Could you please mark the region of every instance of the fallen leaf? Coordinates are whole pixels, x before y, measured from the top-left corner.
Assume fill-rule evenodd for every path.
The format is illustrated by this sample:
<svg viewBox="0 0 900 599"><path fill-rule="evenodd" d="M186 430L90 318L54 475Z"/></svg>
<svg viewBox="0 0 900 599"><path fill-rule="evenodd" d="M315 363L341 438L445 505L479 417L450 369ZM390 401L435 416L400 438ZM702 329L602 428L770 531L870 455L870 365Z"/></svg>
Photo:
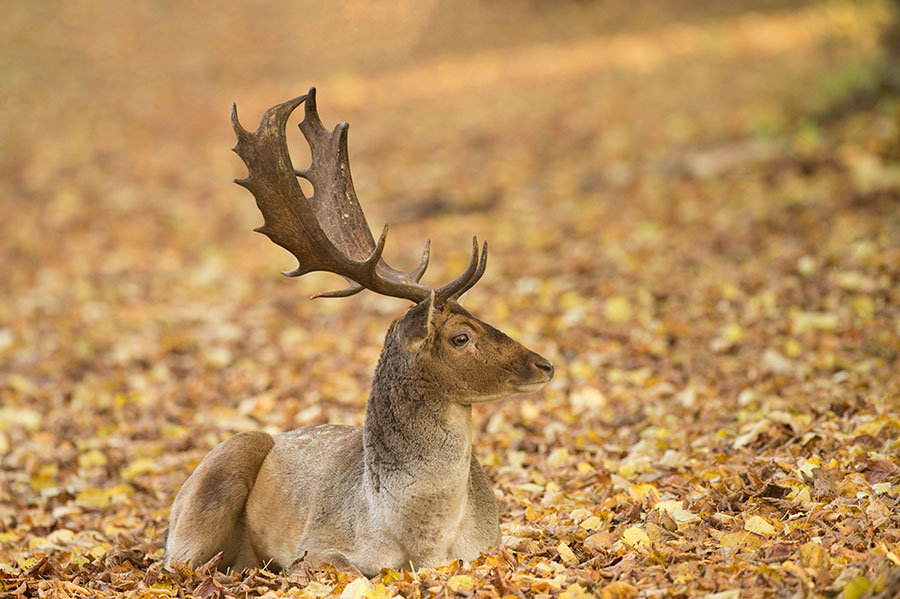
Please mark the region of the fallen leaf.
<svg viewBox="0 0 900 599"><path fill-rule="evenodd" d="M615 581L608 584L601 589L601 599L636 599L639 593L637 587L634 586L627 582L621 581Z"/></svg>
<svg viewBox="0 0 900 599"><path fill-rule="evenodd" d="M602 526L604 521L600 518L596 516L591 516L580 522L579 526L584 529L589 531L594 530Z"/></svg>
<svg viewBox="0 0 900 599"><path fill-rule="evenodd" d="M604 317L613 324L621 324L627 321L631 318L632 310L630 302L625 296L619 295L615 295L607 299L604 305Z"/></svg>
<svg viewBox="0 0 900 599"><path fill-rule="evenodd" d="M557 551L561 559L566 563L577 563L578 561L577 557L569 546L565 543L560 543L557 547Z"/></svg>
<svg viewBox="0 0 900 599"><path fill-rule="evenodd" d="M813 542L808 542L803 544L799 547L800 561L803 566L817 569L825 567L828 562L828 553L820 544Z"/></svg>
<svg viewBox="0 0 900 599"><path fill-rule="evenodd" d="M842 593L843 599L859 599L865 595L868 594L871 588L871 583L866 577L858 576L848 582L844 588Z"/></svg>
<svg viewBox="0 0 900 599"><path fill-rule="evenodd" d="M470 591L475 587L475 583L472 577L467 575L455 575L450 577L447 584L449 588L455 592L462 590L465 591Z"/></svg>
<svg viewBox="0 0 900 599"><path fill-rule="evenodd" d="M759 516L755 515L747 520L744 525L744 530L765 536L769 536L773 535L777 532L774 526L765 519Z"/></svg>
<svg viewBox="0 0 900 599"><path fill-rule="evenodd" d="M611 547L614 542L614 538L611 532L605 531L588 536L584 542L584 548L595 551L605 550Z"/></svg>
<svg viewBox="0 0 900 599"><path fill-rule="evenodd" d="M622 534L622 539L628 546L649 545L650 543L650 538L644 530L638 527L629 527L624 530Z"/></svg>
<svg viewBox="0 0 900 599"><path fill-rule="evenodd" d="M375 599L376 595L375 585L365 577L358 577L346 585L340 596L340 599Z"/></svg>

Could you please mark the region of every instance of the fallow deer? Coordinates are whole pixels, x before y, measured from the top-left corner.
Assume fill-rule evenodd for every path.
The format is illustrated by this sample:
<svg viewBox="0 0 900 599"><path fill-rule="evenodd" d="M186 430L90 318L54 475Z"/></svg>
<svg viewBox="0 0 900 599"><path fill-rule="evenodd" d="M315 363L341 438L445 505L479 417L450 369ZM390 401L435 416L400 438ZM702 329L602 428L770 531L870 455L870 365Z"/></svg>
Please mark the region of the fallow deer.
<svg viewBox="0 0 900 599"><path fill-rule="evenodd" d="M414 305L389 328L374 376L363 426L317 425L275 435L251 431L232 436L210 451L183 485L172 506L166 546L166 563L185 562L195 567L223 551L219 569L264 566L287 568L302 558L312 566L324 563L373 576L383 568L434 566L456 558L470 560L500 540L498 506L491 483L472 451L471 405L518 393L538 390L553 377L552 364L466 311L457 301L486 271L487 244L480 251L475 238L469 267L456 279L435 289L418 283L429 263L430 245L426 243L419 266L408 272L395 270L383 258L387 226L376 243L355 195L349 169L346 122L329 132L318 118L314 90L267 110L255 132L244 130L232 106L232 124L238 140L234 149L248 167L249 176L236 182L252 192L265 221L257 230L293 254L300 264L286 276L300 276L313 271L333 272L348 280L348 287L312 297L346 297L367 289L383 295L410 300ZM284 134L289 114L305 102L305 116L299 126L311 149L311 167L294 171ZM310 199L305 196L296 177L307 179L315 190Z"/></svg>

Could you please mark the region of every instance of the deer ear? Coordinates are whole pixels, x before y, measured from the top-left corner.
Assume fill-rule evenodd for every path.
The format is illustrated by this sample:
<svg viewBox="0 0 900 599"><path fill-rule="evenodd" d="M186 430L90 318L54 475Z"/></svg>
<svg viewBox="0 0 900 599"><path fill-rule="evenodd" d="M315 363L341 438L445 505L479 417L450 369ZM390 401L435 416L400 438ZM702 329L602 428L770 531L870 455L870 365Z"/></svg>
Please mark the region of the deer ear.
<svg viewBox="0 0 900 599"><path fill-rule="evenodd" d="M398 331L403 342L408 346L413 346L418 347L432 336L434 331L433 320L435 295L433 290L427 298L409 309L406 314L399 322Z"/></svg>

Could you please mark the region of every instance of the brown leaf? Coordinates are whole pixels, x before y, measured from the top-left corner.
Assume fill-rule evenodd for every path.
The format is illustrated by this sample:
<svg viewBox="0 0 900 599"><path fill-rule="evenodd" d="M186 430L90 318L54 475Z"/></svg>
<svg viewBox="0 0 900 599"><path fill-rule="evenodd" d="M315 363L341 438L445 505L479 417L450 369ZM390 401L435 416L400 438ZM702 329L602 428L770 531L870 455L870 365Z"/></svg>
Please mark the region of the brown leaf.
<svg viewBox="0 0 900 599"><path fill-rule="evenodd" d="M871 484L874 484L890 480L894 480L898 473L899 468L892 462L885 459L869 458L866 462L863 470L866 476L866 480Z"/></svg>
<svg viewBox="0 0 900 599"><path fill-rule="evenodd" d="M224 552L220 551L207 561L196 569L194 573L198 576L205 576L215 571L218 565L223 558Z"/></svg>
<svg viewBox="0 0 900 599"><path fill-rule="evenodd" d="M221 599L225 596L222 587L216 582L212 576L207 576L198 583L194 588L191 594L200 599Z"/></svg>

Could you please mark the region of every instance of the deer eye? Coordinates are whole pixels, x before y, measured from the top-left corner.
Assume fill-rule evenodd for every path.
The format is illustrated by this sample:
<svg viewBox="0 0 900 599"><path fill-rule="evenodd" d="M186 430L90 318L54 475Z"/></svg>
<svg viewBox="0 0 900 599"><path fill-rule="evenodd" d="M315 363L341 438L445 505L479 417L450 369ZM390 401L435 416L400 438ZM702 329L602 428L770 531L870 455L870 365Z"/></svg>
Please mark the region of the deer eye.
<svg viewBox="0 0 900 599"><path fill-rule="evenodd" d="M469 339L469 335L464 333L462 334L458 334L451 338L451 343L456 347L461 347L468 343Z"/></svg>

